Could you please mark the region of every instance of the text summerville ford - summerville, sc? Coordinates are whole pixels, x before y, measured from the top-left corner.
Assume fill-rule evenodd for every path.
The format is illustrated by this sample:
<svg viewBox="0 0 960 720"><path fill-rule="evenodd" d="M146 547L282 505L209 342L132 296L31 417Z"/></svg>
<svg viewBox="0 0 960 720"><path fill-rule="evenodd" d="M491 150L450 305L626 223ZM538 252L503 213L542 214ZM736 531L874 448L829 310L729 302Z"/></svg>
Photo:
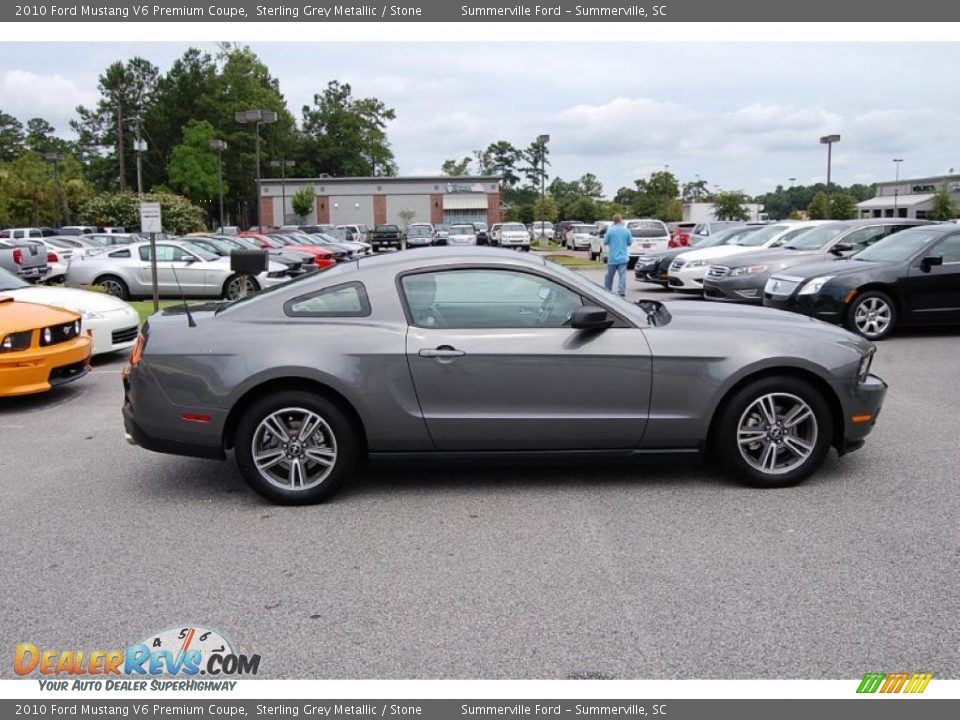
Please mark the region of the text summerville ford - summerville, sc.
<svg viewBox="0 0 960 720"><path fill-rule="evenodd" d="M415 5L363 5L335 4L323 6L310 4L270 5L258 5L251 11L243 7L199 3L195 5L168 6L152 5L127 5L118 7L90 4L47 4L15 5L15 16L26 18L155 19L291 19L341 19L354 20L398 18L427 18L423 8ZM632 5L609 7L575 5L572 9L559 5L521 5L494 7L464 4L460 6L459 16L467 18L498 18L507 19L548 17L631 18L664 17L668 14L666 4L646 7Z"/></svg>

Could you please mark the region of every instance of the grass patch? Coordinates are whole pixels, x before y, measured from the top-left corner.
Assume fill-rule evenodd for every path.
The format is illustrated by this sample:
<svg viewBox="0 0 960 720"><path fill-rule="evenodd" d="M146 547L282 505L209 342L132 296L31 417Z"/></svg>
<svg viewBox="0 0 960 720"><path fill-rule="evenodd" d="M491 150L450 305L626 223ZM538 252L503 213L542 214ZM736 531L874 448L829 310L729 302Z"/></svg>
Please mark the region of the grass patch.
<svg viewBox="0 0 960 720"><path fill-rule="evenodd" d="M532 247L542 251L557 250L563 249L561 245L553 241L545 239L537 239L532 241L531 246Z"/></svg>
<svg viewBox="0 0 960 720"><path fill-rule="evenodd" d="M154 313L153 302L151 298L150 300L128 301L128 304L132 306L138 313L141 325L145 322L148 317ZM161 309L173 305L183 304L181 300L172 300L168 299L159 301L159 305Z"/></svg>
<svg viewBox="0 0 960 720"><path fill-rule="evenodd" d="M550 254L545 256L546 259L559 265L567 267L601 267L605 265L603 262L590 260L590 258L565 255L561 254Z"/></svg>

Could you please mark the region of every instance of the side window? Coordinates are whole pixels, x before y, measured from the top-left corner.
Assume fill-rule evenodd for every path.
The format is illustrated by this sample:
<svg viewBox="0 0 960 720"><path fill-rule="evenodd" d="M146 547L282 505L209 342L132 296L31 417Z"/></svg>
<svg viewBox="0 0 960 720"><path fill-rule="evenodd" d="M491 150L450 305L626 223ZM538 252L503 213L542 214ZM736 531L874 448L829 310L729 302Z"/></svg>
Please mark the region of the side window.
<svg viewBox="0 0 960 720"><path fill-rule="evenodd" d="M371 309L366 291L363 285L357 281L331 287L287 301L284 306L284 312L290 317L365 317L370 315Z"/></svg>
<svg viewBox="0 0 960 720"><path fill-rule="evenodd" d="M942 256L944 264L951 263L960 263L960 234L955 234L943 240L934 247L928 254L932 256Z"/></svg>
<svg viewBox="0 0 960 720"><path fill-rule="evenodd" d="M198 259L194 255L179 247L172 247L173 261L180 262L186 262Z"/></svg>
<svg viewBox="0 0 960 720"><path fill-rule="evenodd" d="M850 233L840 241L852 245L854 252L864 249L885 236L890 228L887 226L875 226L860 228Z"/></svg>
<svg viewBox="0 0 960 720"><path fill-rule="evenodd" d="M798 228L785 233L769 247L775 248L783 246L795 237L811 229L805 226L805 227Z"/></svg>
<svg viewBox="0 0 960 720"><path fill-rule="evenodd" d="M173 246L161 245L156 245L158 262L170 262L174 260L176 255L175 251L180 249ZM139 248L139 253L141 261L150 261L151 258L150 247L146 245Z"/></svg>
<svg viewBox="0 0 960 720"><path fill-rule="evenodd" d="M422 327L470 329L475 328L559 328L567 325L573 312L584 304L579 294L551 280L533 274L506 270L472 269L413 274L403 277L401 283L413 324Z"/></svg>
<svg viewBox="0 0 960 720"><path fill-rule="evenodd" d="M116 251L108 253L111 258L130 258L131 254L129 249L122 250ZM142 247L141 252L142 254L143 249Z"/></svg>

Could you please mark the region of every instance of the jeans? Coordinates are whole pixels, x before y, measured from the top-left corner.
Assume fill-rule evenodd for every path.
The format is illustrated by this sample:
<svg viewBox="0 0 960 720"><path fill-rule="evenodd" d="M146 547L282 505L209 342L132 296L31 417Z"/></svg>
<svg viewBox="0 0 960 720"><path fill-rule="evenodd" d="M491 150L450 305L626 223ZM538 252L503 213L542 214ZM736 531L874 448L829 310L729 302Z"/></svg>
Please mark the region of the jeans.
<svg viewBox="0 0 960 720"><path fill-rule="evenodd" d="M625 297L626 293L626 277L627 263L617 264L610 264L608 263L605 276L604 285L607 290L612 291L614 273L618 275L618 293L621 297Z"/></svg>

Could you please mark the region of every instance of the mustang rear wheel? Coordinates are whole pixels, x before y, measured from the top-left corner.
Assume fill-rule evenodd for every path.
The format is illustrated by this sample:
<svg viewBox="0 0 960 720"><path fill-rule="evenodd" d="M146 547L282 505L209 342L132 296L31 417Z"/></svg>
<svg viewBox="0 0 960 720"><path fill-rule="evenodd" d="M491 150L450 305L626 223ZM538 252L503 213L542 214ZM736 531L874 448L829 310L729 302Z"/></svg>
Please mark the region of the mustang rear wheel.
<svg viewBox="0 0 960 720"><path fill-rule="evenodd" d="M359 452L357 434L349 420L337 406L324 398L305 391L284 391L264 397L249 408L238 424L235 443L237 464L245 479L255 491L268 499L281 504L307 504L319 502L332 496L355 473Z"/></svg>
<svg viewBox="0 0 960 720"><path fill-rule="evenodd" d="M771 377L758 380L741 389L729 401L720 416L715 448L724 466L745 484L765 488L787 487L803 481L820 466L829 449L833 433L833 420L829 405L821 391L806 381L791 377Z"/></svg>

